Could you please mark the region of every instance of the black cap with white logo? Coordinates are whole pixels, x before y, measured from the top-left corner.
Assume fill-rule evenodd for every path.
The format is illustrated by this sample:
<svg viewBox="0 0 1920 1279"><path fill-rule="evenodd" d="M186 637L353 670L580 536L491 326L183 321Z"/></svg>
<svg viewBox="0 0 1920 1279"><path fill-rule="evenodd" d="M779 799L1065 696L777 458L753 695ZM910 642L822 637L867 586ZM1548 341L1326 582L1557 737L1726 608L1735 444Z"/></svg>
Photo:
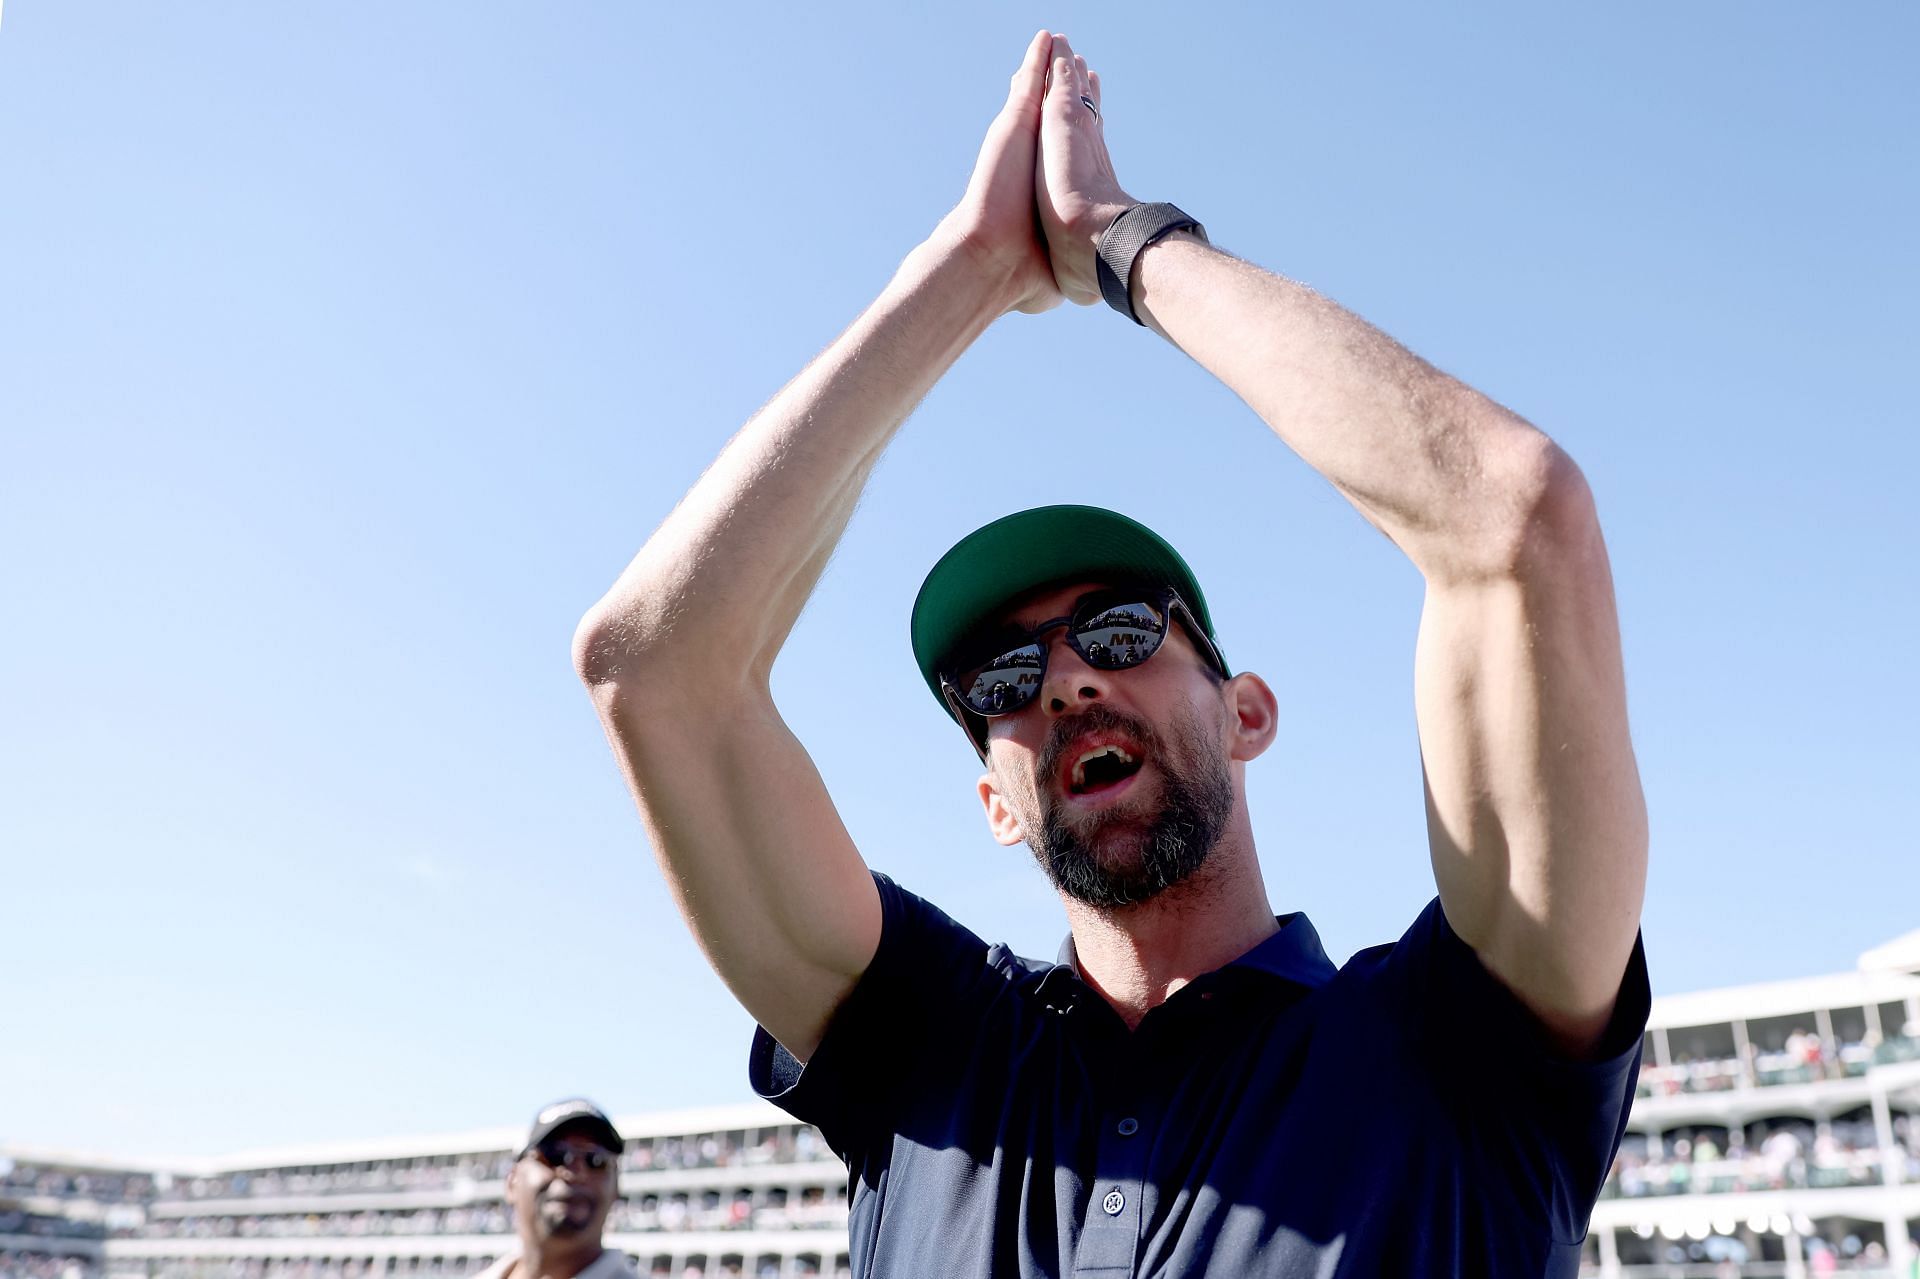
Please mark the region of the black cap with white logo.
<svg viewBox="0 0 1920 1279"><path fill-rule="evenodd" d="M517 1154L523 1156L562 1129L576 1128L591 1137L606 1150L617 1155L623 1150L623 1141L608 1117L594 1104L583 1098L572 1098L553 1103L538 1111L525 1143Z"/></svg>

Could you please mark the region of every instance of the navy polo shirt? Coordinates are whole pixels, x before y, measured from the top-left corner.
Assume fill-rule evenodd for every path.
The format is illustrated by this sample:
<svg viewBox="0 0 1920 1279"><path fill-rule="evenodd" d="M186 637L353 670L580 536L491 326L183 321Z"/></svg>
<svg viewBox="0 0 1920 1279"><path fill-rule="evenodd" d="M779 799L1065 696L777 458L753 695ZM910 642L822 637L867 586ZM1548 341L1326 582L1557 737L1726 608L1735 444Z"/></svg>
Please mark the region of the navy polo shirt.
<svg viewBox="0 0 1920 1279"><path fill-rule="evenodd" d="M1336 970L1303 913L1280 917L1281 929L1246 955L1178 990L1132 1030L1076 973L1070 941L1058 964L1034 963L987 944L934 907L876 874L885 917L879 951L804 1069L761 1029L750 1057L755 1090L821 1131L851 1169L851 1258L856 1276L1296 1277L1455 1276L1489 1279L1575 1276L1586 1225L1626 1123L1651 995L1638 940L1596 1062L1570 1062L1550 1048L1536 1019L1486 970L1432 901L1397 943L1366 949Z"/></svg>

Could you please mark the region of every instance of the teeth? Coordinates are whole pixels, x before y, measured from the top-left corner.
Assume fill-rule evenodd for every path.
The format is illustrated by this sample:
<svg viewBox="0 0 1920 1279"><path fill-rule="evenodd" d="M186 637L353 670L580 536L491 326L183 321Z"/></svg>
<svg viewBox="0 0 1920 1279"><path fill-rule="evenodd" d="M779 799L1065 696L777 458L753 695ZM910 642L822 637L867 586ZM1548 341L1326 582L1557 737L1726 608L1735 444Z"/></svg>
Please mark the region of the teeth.
<svg viewBox="0 0 1920 1279"><path fill-rule="evenodd" d="M1124 764L1132 764L1136 762L1133 756L1117 745L1108 745L1085 752L1075 763L1071 775L1071 784L1077 790L1085 785L1085 768L1088 763L1104 755L1112 755Z"/></svg>

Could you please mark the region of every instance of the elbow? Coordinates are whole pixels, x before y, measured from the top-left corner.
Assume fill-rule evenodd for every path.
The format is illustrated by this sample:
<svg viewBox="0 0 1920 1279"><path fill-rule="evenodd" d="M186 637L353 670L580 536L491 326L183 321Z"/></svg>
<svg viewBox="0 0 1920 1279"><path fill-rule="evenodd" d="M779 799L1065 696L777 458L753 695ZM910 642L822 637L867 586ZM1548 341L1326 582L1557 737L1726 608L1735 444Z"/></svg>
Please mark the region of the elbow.
<svg viewBox="0 0 1920 1279"><path fill-rule="evenodd" d="M1474 551L1468 556L1469 576L1513 580L1560 573L1604 555L1595 501L1584 475L1571 457L1548 437L1528 427L1525 435L1508 443L1497 465L1490 469L1491 488L1481 509L1489 514L1480 525Z"/></svg>
<svg viewBox="0 0 1920 1279"><path fill-rule="evenodd" d="M1595 500L1584 475L1570 455L1542 435L1521 508L1523 516L1509 544L1510 570L1519 577L1542 573L1561 574L1584 565L1605 568L1605 554Z"/></svg>
<svg viewBox="0 0 1920 1279"><path fill-rule="evenodd" d="M671 664L675 649L666 641L672 630L666 610L657 605L657 597L648 592L637 594L617 588L588 610L577 625L571 642L575 673L596 696L605 691L619 691L623 696L651 678L651 673Z"/></svg>
<svg viewBox="0 0 1920 1279"><path fill-rule="evenodd" d="M671 678L661 678L661 663L638 629L616 612L606 609L604 600L581 619L574 632L572 642L573 665L600 722L619 755L631 758L660 749L671 741L680 708L666 698L675 686Z"/></svg>
<svg viewBox="0 0 1920 1279"><path fill-rule="evenodd" d="M615 686L636 664L620 642L620 626L602 601L582 617L572 636L572 653L575 672L587 687L594 690Z"/></svg>
<svg viewBox="0 0 1920 1279"><path fill-rule="evenodd" d="M652 675L664 666L659 639L644 622L623 611L610 608L604 599L582 618L573 634L572 653L575 672L592 693L617 692L624 698L652 680Z"/></svg>
<svg viewBox="0 0 1920 1279"><path fill-rule="evenodd" d="M585 614L576 627L571 644L574 670L603 712L614 703L658 709L685 706L696 700L709 702L769 687L771 661L760 663L743 660L724 647L685 633L678 635L662 612L615 606L603 599Z"/></svg>

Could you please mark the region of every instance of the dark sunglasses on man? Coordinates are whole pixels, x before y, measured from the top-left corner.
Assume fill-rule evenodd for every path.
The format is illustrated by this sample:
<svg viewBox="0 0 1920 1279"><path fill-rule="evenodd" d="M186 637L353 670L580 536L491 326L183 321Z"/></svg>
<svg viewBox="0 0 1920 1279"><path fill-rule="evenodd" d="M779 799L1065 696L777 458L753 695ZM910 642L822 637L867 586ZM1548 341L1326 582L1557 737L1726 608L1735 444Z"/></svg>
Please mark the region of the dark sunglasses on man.
<svg viewBox="0 0 1920 1279"><path fill-rule="evenodd" d="M1049 619L1026 631L1011 627L982 634L941 677L941 689L951 714L967 731L984 758L984 726L976 731L967 714L984 719L1015 713L1033 702L1044 684L1050 646L1045 639L1051 632L1065 626L1069 645L1085 664L1100 670L1121 670L1144 663L1161 649L1173 619L1179 619L1203 656L1225 677L1226 663L1177 591L1167 587L1144 589L1136 588L1104 589L1079 598L1072 614Z"/></svg>
<svg viewBox="0 0 1920 1279"><path fill-rule="evenodd" d="M603 1172L612 1165L613 1157L612 1153L596 1148L578 1148L554 1142L537 1145L532 1152L539 1161L551 1168Z"/></svg>

